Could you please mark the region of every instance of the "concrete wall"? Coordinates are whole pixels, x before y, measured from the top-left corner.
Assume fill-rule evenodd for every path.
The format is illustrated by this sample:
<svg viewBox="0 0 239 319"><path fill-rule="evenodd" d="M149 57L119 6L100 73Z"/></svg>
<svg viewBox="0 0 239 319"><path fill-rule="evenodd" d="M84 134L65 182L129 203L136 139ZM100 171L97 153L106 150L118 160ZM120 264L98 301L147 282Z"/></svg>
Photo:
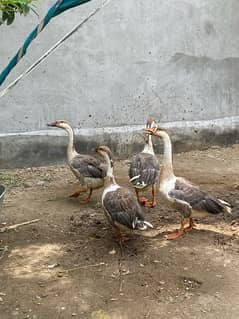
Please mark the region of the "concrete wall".
<svg viewBox="0 0 239 319"><path fill-rule="evenodd" d="M85 142L91 128L91 145L101 142L109 142L120 155L139 149L141 141L132 132L132 128L139 129L149 114L167 125L172 125L182 133L181 145L187 145L187 149L205 144L238 142L239 90L239 43L238 39L239 21L238 17L239 7L238 0L185 0L136 0L112 0L112 2L64 44L29 76L21 82L8 94L0 100L1 133L0 146L0 166L45 164L57 158L62 159L65 138L57 137L57 131L46 137L46 123L56 119L67 119L82 130L83 137L78 139L82 144L78 146L84 151L92 148ZM24 70L44 52L102 1L93 0L89 3L69 11L54 19L35 41L28 53L11 74L4 84L8 83ZM1 70L39 20L32 14L25 18L21 17L10 27L0 26L0 66ZM201 140L201 135L197 135L197 144L192 134L186 128L195 126L196 120L198 127L211 130L214 137ZM53 1L39 2L37 11L43 16ZM211 120L225 118L225 122L220 120L220 130L212 130ZM94 129L108 127L112 132L110 141L103 129L100 134ZM62 141L62 151L58 152L56 140ZM24 152L28 152L28 160L22 159ZM117 146L119 142L128 146ZM119 140L111 137L120 135ZM121 127L119 134L117 127ZM223 138L229 134L230 138ZM53 144L53 149L48 147Z"/></svg>

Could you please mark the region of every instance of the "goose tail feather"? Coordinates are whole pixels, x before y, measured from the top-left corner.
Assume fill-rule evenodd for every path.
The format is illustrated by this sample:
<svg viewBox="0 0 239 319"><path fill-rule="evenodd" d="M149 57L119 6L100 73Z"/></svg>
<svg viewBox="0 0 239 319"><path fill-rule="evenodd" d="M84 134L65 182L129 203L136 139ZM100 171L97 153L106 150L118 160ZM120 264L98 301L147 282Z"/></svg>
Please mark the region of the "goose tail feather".
<svg viewBox="0 0 239 319"><path fill-rule="evenodd" d="M231 205L227 202L220 199L217 200L222 204L223 208L223 212L228 214L232 214L232 209Z"/></svg>
<svg viewBox="0 0 239 319"><path fill-rule="evenodd" d="M137 217L134 221L132 227L133 225L133 229L143 230L147 230L149 228L154 228L152 224L147 221L143 220L139 220Z"/></svg>

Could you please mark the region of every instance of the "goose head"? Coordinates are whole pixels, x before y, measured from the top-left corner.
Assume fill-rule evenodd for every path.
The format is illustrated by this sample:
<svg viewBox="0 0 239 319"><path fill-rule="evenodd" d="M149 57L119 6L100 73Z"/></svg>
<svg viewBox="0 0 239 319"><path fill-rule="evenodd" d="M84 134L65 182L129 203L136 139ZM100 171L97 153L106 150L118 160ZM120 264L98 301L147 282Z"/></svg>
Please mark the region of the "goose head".
<svg viewBox="0 0 239 319"><path fill-rule="evenodd" d="M103 157L106 163L107 167L107 172L108 182L110 182L110 184L116 184L116 182L113 173L113 166L114 166L112 153L109 147L105 146L99 146L96 151L98 153Z"/></svg>
<svg viewBox="0 0 239 319"><path fill-rule="evenodd" d="M160 138L164 138L166 134L167 136L168 134L167 130L163 129L165 128L157 127L152 127L144 129L144 132L148 134L153 135Z"/></svg>
<svg viewBox="0 0 239 319"><path fill-rule="evenodd" d="M113 167L113 156L111 151L109 147L104 145L100 146L96 149L97 154L98 153L105 158L108 158L110 161Z"/></svg>
<svg viewBox="0 0 239 319"><path fill-rule="evenodd" d="M71 127L70 123L64 120L57 120L57 121L50 123L46 124L48 125L46 126L55 127L61 128L66 130L70 128L68 127Z"/></svg>
<svg viewBox="0 0 239 319"><path fill-rule="evenodd" d="M157 127L157 123L156 119L152 118L154 117L150 117L147 119L146 128L156 128Z"/></svg>

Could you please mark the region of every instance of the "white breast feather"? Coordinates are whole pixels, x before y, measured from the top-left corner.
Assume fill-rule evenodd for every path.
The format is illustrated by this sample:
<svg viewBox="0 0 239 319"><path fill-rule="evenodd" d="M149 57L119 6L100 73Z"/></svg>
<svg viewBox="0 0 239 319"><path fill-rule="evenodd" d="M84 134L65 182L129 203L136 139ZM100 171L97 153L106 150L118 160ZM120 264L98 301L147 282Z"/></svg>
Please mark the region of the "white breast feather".
<svg viewBox="0 0 239 319"><path fill-rule="evenodd" d="M155 155L154 151L149 149L145 149L141 152L143 153L152 154L150 155Z"/></svg>
<svg viewBox="0 0 239 319"><path fill-rule="evenodd" d="M168 197L168 193L173 190L175 189L176 178L175 176L171 178L163 181L160 183L160 187L159 189L162 194L167 197Z"/></svg>
<svg viewBox="0 0 239 319"><path fill-rule="evenodd" d="M120 187L120 186L116 184L113 184L109 186L104 189L102 196L102 203L103 203L105 196L108 192L112 192L122 187Z"/></svg>

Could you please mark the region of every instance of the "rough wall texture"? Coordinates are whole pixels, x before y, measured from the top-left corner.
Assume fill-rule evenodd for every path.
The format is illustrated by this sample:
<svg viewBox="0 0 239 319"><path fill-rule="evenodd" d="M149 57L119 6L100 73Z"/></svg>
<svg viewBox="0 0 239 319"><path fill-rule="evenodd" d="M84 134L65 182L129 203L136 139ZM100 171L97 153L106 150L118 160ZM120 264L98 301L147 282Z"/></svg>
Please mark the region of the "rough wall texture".
<svg viewBox="0 0 239 319"><path fill-rule="evenodd" d="M44 136L47 122L57 119L67 119L80 128L125 127L121 132L121 144L131 144L135 141L132 135L127 135L127 130L130 125L142 125L149 114L166 123L175 122L176 130L178 121L200 121L205 124L216 118L230 117L234 127L227 142L237 142L238 134L234 119L239 115L239 43L238 39L239 21L238 17L239 7L239 0L200 0L154 0L148 1L136 0L112 0L112 2L77 33L61 46L58 50L0 101L1 127L0 166L15 165L24 165L22 153L27 147L29 158L27 165L44 163L44 155L37 155L38 160L31 160L31 145L47 153L45 157L53 160L55 156L49 155L55 153L49 147L54 144L60 137ZM11 74L5 84L12 80L102 1L94 1L69 11L56 18L35 41L26 56ZM10 27L0 26L0 67L3 68L37 22L37 18L32 14L25 18L20 18ZM52 1L46 1L39 4L39 12L42 17ZM186 135L182 133L182 144L193 145L189 140L193 138L192 134ZM108 141L103 133L92 138L94 143ZM119 146L119 153L124 154L129 151L128 147ZM19 138L15 135L10 137L5 134L27 132ZM78 141L83 141L82 149L87 151L87 144L84 137ZM212 143L226 139L211 139ZM118 149L116 143L112 141L113 148ZM224 134L223 128L218 135Z"/></svg>

